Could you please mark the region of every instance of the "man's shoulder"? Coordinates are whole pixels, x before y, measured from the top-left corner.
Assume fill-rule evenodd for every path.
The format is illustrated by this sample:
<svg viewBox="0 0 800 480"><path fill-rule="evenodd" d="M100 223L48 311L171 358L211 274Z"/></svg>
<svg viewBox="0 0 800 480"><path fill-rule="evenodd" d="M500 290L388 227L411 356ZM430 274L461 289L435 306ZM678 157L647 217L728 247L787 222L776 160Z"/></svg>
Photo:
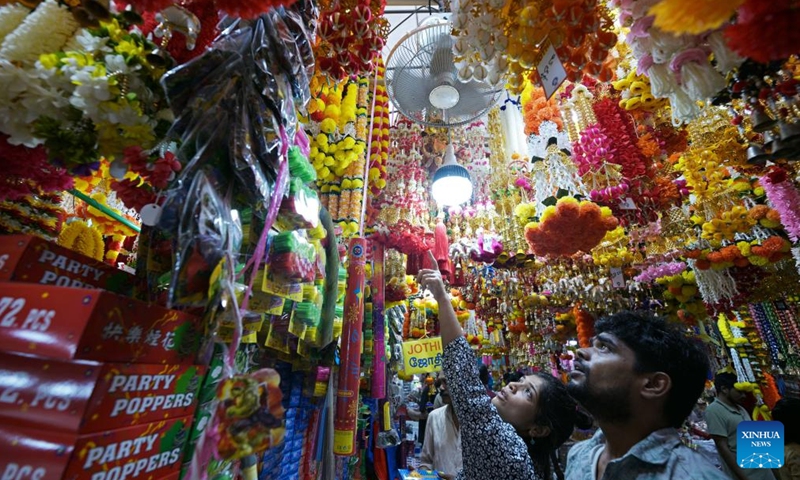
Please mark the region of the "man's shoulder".
<svg viewBox="0 0 800 480"><path fill-rule="evenodd" d="M701 480L725 480L730 478L727 475L717 468L717 466L706 456L682 443L678 447L674 449L670 457L671 469L674 475L672 478L679 479L689 478Z"/></svg>
<svg viewBox="0 0 800 480"><path fill-rule="evenodd" d="M600 444L600 438L596 434L591 438L576 443L569 449L568 456L568 462L586 463L590 463L592 459L592 453Z"/></svg>

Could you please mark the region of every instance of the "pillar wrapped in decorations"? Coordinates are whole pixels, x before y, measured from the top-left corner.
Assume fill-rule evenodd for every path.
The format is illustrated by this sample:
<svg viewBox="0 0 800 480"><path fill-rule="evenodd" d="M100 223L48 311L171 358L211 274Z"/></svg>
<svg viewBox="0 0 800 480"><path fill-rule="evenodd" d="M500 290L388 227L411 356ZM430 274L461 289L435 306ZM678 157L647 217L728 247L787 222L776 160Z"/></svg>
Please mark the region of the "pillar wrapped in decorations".
<svg viewBox="0 0 800 480"><path fill-rule="evenodd" d="M342 328L339 375L334 424L334 454L342 456L351 456L356 454L356 437L359 397L360 365L364 304L366 249L367 243L364 238L352 238L348 250L348 258L347 287L344 306L344 316Z"/></svg>
<svg viewBox="0 0 800 480"><path fill-rule="evenodd" d="M371 288L373 309L372 314L374 337L374 355L371 394L374 399L382 399L386 397L386 343L384 309L385 299L385 285L384 266L385 252L383 244L372 242L372 249L373 271Z"/></svg>

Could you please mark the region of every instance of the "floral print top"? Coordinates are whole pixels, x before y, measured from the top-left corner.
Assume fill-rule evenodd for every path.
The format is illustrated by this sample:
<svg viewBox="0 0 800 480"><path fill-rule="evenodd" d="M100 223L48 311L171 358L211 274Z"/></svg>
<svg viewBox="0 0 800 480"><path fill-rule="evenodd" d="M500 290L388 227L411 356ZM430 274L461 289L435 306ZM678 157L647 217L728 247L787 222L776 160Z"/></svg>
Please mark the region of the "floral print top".
<svg viewBox="0 0 800 480"><path fill-rule="evenodd" d="M443 370L446 376L448 388L460 423L463 465L463 469L457 477L462 480L496 480L529 479L542 480L536 473L525 443L512 426L501 419L479 378L479 374L474 355L465 338L460 337L447 345L444 350Z"/></svg>

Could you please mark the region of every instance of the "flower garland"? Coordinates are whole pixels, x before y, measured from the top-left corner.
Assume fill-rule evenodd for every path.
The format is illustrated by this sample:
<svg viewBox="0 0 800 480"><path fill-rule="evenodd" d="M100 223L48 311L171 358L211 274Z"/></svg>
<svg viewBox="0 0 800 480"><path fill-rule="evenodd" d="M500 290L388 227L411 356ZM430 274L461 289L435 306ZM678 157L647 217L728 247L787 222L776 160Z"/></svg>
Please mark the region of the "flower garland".
<svg viewBox="0 0 800 480"><path fill-rule="evenodd" d="M9 136L0 133L0 161L3 167L3 174L0 180L0 199L11 200L19 199L26 196L50 192L58 192L70 189L73 185L73 178L67 174L65 170L54 166L47 161L47 154L43 147L30 148L22 146L13 146L8 143Z"/></svg>
<svg viewBox="0 0 800 480"><path fill-rule="evenodd" d="M718 29L730 21L737 9L743 4L745 0L734 0L723 2L703 2L699 3L688 0L659 0L648 12L655 17L654 25L665 31L677 34L701 34L705 32Z"/></svg>
<svg viewBox="0 0 800 480"><path fill-rule="evenodd" d="M75 220L67 224L58 237L57 243L62 246L70 249L90 258L102 261L105 247L101 232L90 226L83 220Z"/></svg>
<svg viewBox="0 0 800 480"><path fill-rule="evenodd" d="M786 0L771 2L764 2L757 0L746 0L737 11L737 22L724 28L724 35L728 46L738 54L764 64L777 60L782 60L796 53L796 46L800 40L800 33L794 26L800 22L800 8L793 2Z"/></svg>
<svg viewBox="0 0 800 480"><path fill-rule="evenodd" d="M10 201L0 201L0 233L15 233L32 234L50 240L57 238L67 214L61 207L62 198L60 194L51 193L27 196Z"/></svg>
<svg viewBox="0 0 800 480"><path fill-rule="evenodd" d="M371 134L372 138L371 144L369 178L370 192L375 198L386 187L387 171L386 167L389 153L389 115L390 111L388 94L386 90L384 78L385 70L382 59L378 57L376 73L378 80L376 93L373 125Z"/></svg>
<svg viewBox="0 0 800 480"><path fill-rule="evenodd" d="M763 187L768 199L778 213L781 221L792 242L797 242L800 238L800 193L797 188L793 185L786 171L777 167L771 170L767 175L761 177L760 182Z"/></svg>
<svg viewBox="0 0 800 480"><path fill-rule="evenodd" d="M564 126L560 111L554 97L549 100L545 97L544 88L528 83L521 97L522 109L526 135L539 135L542 122L549 121L554 123L557 127L559 131L563 131Z"/></svg>
<svg viewBox="0 0 800 480"><path fill-rule="evenodd" d="M668 263L650 266L643 270L640 274L633 278L636 282L645 283L650 283L661 277L669 277L681 274L687 267L684 262L677 261Z"/></svg>
<svg viewBox="0 0 800 480"><path fill-rule="evenodd" d="M62 6L54 0L46 0L37 6L33 12L22 19L22 23L4 38L0 47L0 59L18 63L28 67L34 64L41 54L59 51L75 33L79 26L72 14L66 6ZM20 18L19 12L12 9L4 9L0 13L4 18L3 22L11 23Z"/></svg>
<svg viewBox="0 0 800 480"><path fill-rule="evenodd" d="M0 6L0 45L2 45L4 39L19 26L20 26L25 19L29 15L30 10L22 5L14 3Z"/></svg>
<svg viewBox="0 0 800 480"><path fill-rule="evenodd" d="M619 223L608 208L599 206L593 202L579 201L571 197L563 197L557 201L556 205L547 207L541 217L540 222L533 222L525 226L525 237L535 255L570 256L580 251L589 252L601 242L606 233L617 228Z"/></svg>
<svg viewBox="0 0 800 480"><path fill-rule="evenodd" d="M318 41L314 50L318 71L334 80L341 80L350 75L367 75L373 72L375 62L383 48L388 34L388 21L383 15L387 1L349 0L338 2L331 2L329 6L321 9L319 23L317 29Z"/></svg>
<svg viewBox="0 0 800 480"><path fill-rule="evenodd" d="M613 88L621 93L621 97L618 105L628 111L640 109L647 111L653 111L665 107L669 102L665 99L657 99L652 93L649 79L644 75L638 74L635 70L631 70L626 76L612 83Z"/></svg>

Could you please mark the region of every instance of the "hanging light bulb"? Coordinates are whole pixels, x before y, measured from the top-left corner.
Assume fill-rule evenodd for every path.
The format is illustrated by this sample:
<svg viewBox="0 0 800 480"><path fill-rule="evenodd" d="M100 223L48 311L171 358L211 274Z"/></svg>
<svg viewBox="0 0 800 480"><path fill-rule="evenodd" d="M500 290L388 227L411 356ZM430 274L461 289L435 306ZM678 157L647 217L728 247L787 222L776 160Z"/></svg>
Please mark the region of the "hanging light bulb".
<svg viewBox="0 0 800 480"><path fill-rule="evenodd" d="M452 142L447 146L442 165L438 169L434 175L432 186L432 196L437 203L442 206L453 206L462 204L470 200L472 196L473 187L469 173L465 168L457 163Z"/></svg>

